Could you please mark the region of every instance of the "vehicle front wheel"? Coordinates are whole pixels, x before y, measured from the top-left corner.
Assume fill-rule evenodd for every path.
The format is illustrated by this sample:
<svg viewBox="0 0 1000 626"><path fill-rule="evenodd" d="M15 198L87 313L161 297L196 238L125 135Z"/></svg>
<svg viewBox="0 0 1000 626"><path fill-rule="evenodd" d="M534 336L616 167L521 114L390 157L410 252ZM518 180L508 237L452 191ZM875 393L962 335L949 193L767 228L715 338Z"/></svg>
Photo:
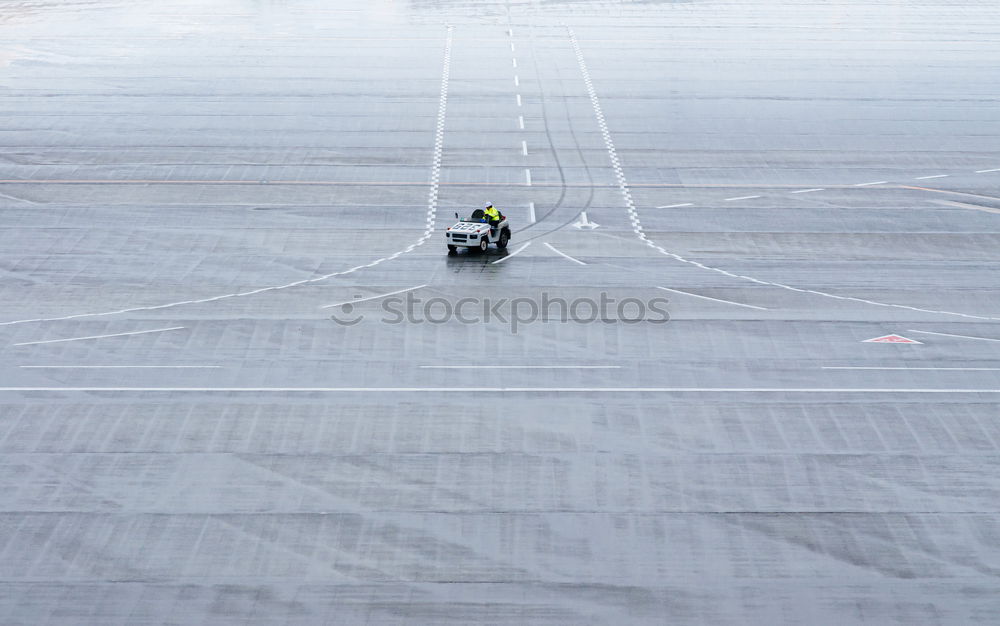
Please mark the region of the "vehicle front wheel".
<svg viewBox="0 0 1000 626"><path fill-rule="evenodd" d="M503 230L500 234L497 244L497 249L505 249L508 244L510 235L508 230Z"/></svg>
<svg viewBox="0 0 1000 626"><path fill-rule="evenodd" d="M487 251L489 244L488 238L484 235L481 239L479 245L479 251L483 253Z"/></svg>

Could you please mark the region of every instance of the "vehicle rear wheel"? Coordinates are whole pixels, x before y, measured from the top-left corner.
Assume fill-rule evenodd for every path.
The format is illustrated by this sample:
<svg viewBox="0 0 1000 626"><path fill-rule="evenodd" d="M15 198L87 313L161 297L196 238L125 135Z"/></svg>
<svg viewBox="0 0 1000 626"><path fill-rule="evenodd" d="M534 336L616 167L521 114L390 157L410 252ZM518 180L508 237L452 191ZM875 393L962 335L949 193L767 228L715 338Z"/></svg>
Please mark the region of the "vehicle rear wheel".
<svg viewBox="0 0 1000 626"><path fill-rule="evenodd" d="M481 239L479 245L479 251L483 253L487 251L489 244L488 236L484 235Z"/></svg>
<svg viewBox="0 0 1000 626"><path fill-rule="evenodd" d="M453 255L457 253L457 247L453 245L447 245L448 253L449 255Z"/></svg>
<svg viewBox="0 0 1000 626"><path fill-rule="evenodd" d="M497 249L505 249L508 244L510 235L508 230L504 229L500 234L497 244Z"/></svg>

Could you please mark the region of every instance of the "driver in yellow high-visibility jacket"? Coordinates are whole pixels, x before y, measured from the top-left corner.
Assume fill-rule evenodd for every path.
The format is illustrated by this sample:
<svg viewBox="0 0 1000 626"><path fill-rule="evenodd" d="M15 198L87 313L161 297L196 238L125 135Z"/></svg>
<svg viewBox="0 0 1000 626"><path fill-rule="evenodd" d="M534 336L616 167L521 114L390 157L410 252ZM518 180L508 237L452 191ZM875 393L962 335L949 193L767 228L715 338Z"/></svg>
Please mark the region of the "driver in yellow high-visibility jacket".
<svg viewBox="0 0 1000 626"><path fill-rule="evenodd" d="M501 216L498 210L494 208L492 204L488 204L484 210L484 217L489 224L490 224L491 230L495 230L501 218Z"/></svg>

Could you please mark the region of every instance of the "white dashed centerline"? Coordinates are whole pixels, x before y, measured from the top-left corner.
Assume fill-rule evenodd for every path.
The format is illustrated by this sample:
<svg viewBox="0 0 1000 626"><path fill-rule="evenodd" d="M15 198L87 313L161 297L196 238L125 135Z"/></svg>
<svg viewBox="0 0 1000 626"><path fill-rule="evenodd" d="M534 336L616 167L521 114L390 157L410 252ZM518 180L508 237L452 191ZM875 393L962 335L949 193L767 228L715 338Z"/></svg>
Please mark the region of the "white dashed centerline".
<svg viewBox="0 0 1000 626"><path fill-rule="evenodd" d="M523 156L527 156L528 154L528 150L527 145L525 140L522 140L521 143Z"/></svg>
<svg viewBox="0 0 1000 626"><path fill-rule="evenodd" d="M522 98L520 94L516 94L516 103L518 107L521 107L522 105Z"/></svg>
<svg viewBox="0 0 1000 626"><path fill-rule="evenodd" d="M535 223L536 221L535 202L529 202L529 223Z"/></svg>
<svg viewBox="0 0 1000 626"><path fill-rule="evenodd" d="M889 182L887 181L872 181L874 182L861 183L852 185L855 187L863 187L877 185L886 184Z"/></svg>
<svg viewBox="0 0 1000 626"><path fill-rule="evenodd" d="M518 120L519 128L524 131L525 125L525 124L523 116L518 116Z"/></svg>
<svg viewBox="0 0 1000 626"><path fill-rule="evenodd" d="M813 193L816 192L823 191L826 189L824 188L810 188L812 189L796 190L789 193L794 194Z"/></svg>
<svg viewBox="0 0 1000 626"><path fill-rule="evenodd" d="M516 87L519 87L520 84L518 75L515 75L514 78L514 83Z"/></svg>
<svg viewBox="0 0 1000 626"><path fill-rule="evenodd" d="M529 169L525 169L526 185L528 186L532 186L531 170Z"/></svg>
<svg viewBox="0 0 1000 626"><path fill-rule="evenodd" d="M942 174L938 175L934 175L915 177L914 180L923 180L936 179L940 178L949 177L949 175L945 174Z"/></svg>
<svg viewBox="0 0 1000 626"><path fill-rule="evenodd" d="M14 346L21 346L47 344L65 342L86 340L137 335L153 333L165 332L184 329L186 327L171 327L168 328L129 332L91 336L29 342L15 343Z"/></svg>
<svg viewBox="0 0 1000 626"><path fill-rule="evenodd" d="M975 173L983 173L1000 172L1000 168L996 168L992 169L988 169L980 170L975 171Z"/></svg>
<svg viewBox="0 0 1000 626"><path fill-rule="evenodd" d="M752 195L750 196L746 196L727 198L723 201L734 201L754 199L762 197L758 195Z"/></svg>
<svg viewBox="0 0 1000 626"><path fill-rule="evenodd" d="M681 203L677 204L659 206L655 207L661 209L672 208L677 208L682 207L693 206L693 204L691 203Z"/></svg>

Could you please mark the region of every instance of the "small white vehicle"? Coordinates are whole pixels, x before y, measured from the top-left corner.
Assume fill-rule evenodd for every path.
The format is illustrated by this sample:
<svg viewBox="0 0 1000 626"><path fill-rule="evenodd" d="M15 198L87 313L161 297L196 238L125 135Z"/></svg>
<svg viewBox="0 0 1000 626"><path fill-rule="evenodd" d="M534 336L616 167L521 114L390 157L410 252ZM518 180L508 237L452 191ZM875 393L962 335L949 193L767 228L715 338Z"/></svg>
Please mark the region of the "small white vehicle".
<svg viewBox="0 0 1000 626"><path fill-rule="evenodd" d="M449 254L456 254L459 247L464 247L482 252L486 251L491 243L495 244L498 249L505 249L510 239L510 230L507 218L501 214L500 219L493 227L484 221L484 213L482 209L476 209L468 219L462 219L446 231L446 241ZM460 217L456 212L456 218Z"/></svg>

